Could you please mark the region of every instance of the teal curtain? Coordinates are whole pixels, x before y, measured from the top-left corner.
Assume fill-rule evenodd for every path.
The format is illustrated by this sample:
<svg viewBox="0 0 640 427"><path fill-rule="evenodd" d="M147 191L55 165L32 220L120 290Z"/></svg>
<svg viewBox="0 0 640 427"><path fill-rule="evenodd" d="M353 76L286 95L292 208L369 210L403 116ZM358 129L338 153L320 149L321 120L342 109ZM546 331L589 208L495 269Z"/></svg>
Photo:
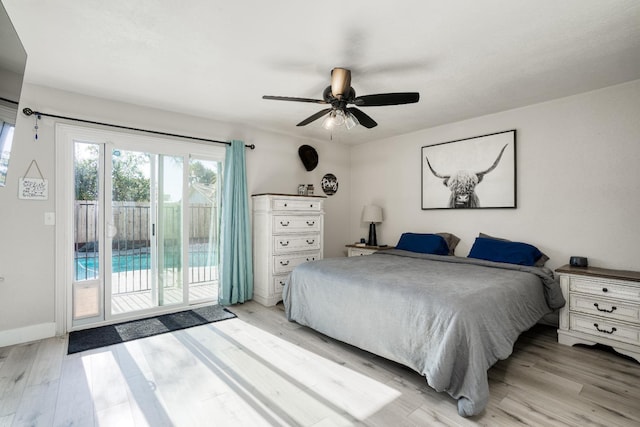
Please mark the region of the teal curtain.
<svg viewBox="0 0 640 427"><path fill-rule="evenodd" d="M253 294L253 272L251 235L246 175L245 149L244 142L235 140L227 147L224 168L221 225L221 253L219 299L220 305L229 305L237 303L242 303L252 298Z"/></svg>

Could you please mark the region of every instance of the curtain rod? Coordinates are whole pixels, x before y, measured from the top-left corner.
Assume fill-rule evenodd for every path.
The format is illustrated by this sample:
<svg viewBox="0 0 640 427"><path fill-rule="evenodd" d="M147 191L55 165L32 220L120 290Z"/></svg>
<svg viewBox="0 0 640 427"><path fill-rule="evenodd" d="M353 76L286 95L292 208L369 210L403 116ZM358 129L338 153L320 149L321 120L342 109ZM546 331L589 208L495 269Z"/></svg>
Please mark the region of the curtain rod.
<svg viewBox="0 0 640 427"><path fill-rule="evenodd" d="M231 145L231 142L182 135L144 129L106 123L81 119L77 118L44 113L38 111L34 111L29 108L24 108L23 113L27 116L35 115L39 117L42 116L75 121L123 129L136 131L165 136L174 137L185 139L201 141L222 144ZM255 144L245 144L245 148L255 149Z"/></svg>
<svg viewBox="0 0 640 427"><path fill-rule="evenodd" d="M0 97L0 100L11 103L17 105L18 105L18 102L13 100L2 97Z"/></svg>

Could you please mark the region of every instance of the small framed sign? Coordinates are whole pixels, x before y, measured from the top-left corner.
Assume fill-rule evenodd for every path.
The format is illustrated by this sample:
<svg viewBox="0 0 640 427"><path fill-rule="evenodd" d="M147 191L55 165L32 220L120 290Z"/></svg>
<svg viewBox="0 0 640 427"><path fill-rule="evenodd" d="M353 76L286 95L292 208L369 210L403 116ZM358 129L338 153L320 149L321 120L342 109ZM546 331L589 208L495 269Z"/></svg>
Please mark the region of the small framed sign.
<svg viewBox="0 0 640 427"><path fill-rule="evenodd" d="M48 200L48 180L40 178L32 178L24 177L20 178L19 185L19 199L40 200Z"/></svg>
<svg viewBox="0 0 640 427"><path fill-rule="evenodd" d="M33 159L24 176L20 178L19 183L18 195L19 199L34 200L48 200L48 180L44 178L36 161ZM39 178L32 178L26 176L31 168L35 164L36 167L40 176Z"/></svg>

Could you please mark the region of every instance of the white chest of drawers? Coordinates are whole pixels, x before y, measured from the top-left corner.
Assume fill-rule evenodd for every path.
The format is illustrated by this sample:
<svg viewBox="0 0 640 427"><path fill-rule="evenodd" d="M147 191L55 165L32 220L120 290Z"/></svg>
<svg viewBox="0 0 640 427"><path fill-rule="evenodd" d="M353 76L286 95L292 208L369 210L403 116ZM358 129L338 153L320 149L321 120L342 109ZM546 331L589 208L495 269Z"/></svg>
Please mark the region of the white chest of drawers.
<svg viewBox="0 0 640 427"><path fill-rule="evenodd" d="M282 291L287 278L294 267L302 263L323 258L324 196L304 196L273 194L258 194L252 196L253 210L253 251L254 273L254 300L266 306L274 305L282 300Z"/></svg>
<svg viewBox="0 0 640 427"><path fill-rule="evenodd" d="M619 352L634 358L640 362L640 272L635 272L593 268L571 267L567 265L555 270L559 274L562 291L567 303L560 311L558 338L559 343L567 345L582 344L602 344L610 346Z"/></svg>

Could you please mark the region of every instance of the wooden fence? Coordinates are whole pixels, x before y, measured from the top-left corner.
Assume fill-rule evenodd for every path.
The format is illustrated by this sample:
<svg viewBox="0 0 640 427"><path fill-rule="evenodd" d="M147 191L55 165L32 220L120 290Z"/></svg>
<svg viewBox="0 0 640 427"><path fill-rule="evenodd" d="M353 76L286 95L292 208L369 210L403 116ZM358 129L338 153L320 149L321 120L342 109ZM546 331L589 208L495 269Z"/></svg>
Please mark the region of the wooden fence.
<svg viewBox="0 0 640 427"><path fill-rule="evenodd" d="M113 241L140 242L148 242L150 238L150 202L114 202L112 206L113 221L118 233L113 237ZM98 206L96 201L75 201L75 244L80 245L90 244L99 240L97 224L98 216ZM189 237L190 241L204 242L209 240L212 225L210 220L217 217L217 211L208 204L197 204L193 203L188 206L187 212L190 217ZM166 204L163 209L164 221L164 235L165 239L179 238L181 221L180 214L180 206L175 204ZM213 239L217 239L215 233Z"/></svg>

